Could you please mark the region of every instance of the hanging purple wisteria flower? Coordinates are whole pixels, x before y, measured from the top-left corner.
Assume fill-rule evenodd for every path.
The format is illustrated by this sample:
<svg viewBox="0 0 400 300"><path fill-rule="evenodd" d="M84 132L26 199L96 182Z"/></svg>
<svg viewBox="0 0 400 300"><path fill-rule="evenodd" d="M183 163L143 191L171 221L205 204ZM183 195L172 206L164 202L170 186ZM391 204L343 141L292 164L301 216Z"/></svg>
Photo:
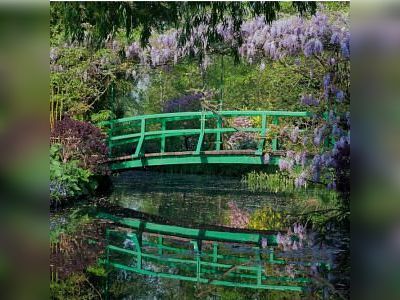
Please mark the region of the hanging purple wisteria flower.
<svg viewBox="0 0 400 300"><path fill-rule="evenodd" d="M287 159L281 158L280 160L279 158L279 163L278 163L280 171L286 171L290 172L292 169L294 164L293 160L289 159Z"/></svg>
<svg viewBox="0 0 400 300"><path fill-rule="evenodd" d="M310 94L306 95L303 95L300 100L300 103L304 105L313 106L318 106L319 104L319 100L315 98Z"/></svg>
<svg viewBox="0 0 400 300"><path fill-rule="evenodd" d="M304 49L304 55L308 57L313 55L317 55L321 54L323 50L323 46L321 41L317 38L313 38L315 39L311 39L305 44Z"/></svg>
<svg viewBox="0 0 400 300"><path fill-rule="evenodd" d="M296 143L298 139L300 131L298 126L296 126L296 128L295 126L291 132L290 132L289 136L290 140L294 143Z"/></svg>

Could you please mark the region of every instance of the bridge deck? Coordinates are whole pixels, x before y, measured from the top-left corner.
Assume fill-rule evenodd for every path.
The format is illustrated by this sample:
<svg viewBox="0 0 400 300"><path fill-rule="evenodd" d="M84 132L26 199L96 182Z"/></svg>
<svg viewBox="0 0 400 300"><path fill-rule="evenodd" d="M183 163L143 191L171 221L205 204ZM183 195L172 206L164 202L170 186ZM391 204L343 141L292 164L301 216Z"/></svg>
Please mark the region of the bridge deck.
<svg viewBox="0 0 400 300"><path fill-rule="evenodd" d="M257 154L256 155L255 150L211 150L209 151L202 151L198 154L194 151L185 151L173 152L151 153L144 153L139 157L135 159L145 158L164 157L172 156L176 156L201 155L206 156L219 155L226 156L232 155L255 156L261 156ZM131 154L118 157L110 158L106 162L112 162L130 160L134 158ZM271 156L280 156L284 154L284 150L276 150L278 151L273 151L268 154Z"/></svg>

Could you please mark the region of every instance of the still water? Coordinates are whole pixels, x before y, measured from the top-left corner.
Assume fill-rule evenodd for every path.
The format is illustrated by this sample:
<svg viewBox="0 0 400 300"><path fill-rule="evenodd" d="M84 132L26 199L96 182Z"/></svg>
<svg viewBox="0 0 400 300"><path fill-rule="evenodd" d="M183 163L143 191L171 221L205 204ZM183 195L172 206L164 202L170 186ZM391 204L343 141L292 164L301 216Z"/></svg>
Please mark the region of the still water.
<svg viewBox="0 0 400 300"><path fill-rule="evenodd" d="M279 229L286 230L296 219L295 215L299 209L296 203L303 201L308 195L298 197L292 194L278 194L261 191L253 191L237 177L162 173L146 171L129 171L112 176L113 189L110 195L94 202L105 202L109 204L156 216L179 225L214 225L232 227L242 227L258 229ZM252 289L228 287L220 287L204 284L200 285L190 282L139 275L124 271L115 271L108 279L108 297L112 299L297 299L308 295L290 292L256 290ZM72 260L77 261L82 261L82 265L95 264L98 257L104 254L104 242L86 243L77 238L80 245L79 251L70 251L68 258L52 255L51 262L54 268L60 270ZM322 260L334 266L335 256L340 251L337 246L315 245L315 233L307 232L309 241L299 249L287 251L281 255L302 258L307 257L308 261ZM68 209L51 215L51 226L54 228L61 224L69 224ZM81 230L78 235L84 233L87 237L104 234L104 230L95 227L96 221L90 220L85 223L85 229ZM83 271L78 268L67 270L63 269L60 276L65 277L77 271ZM95 284L101 295L104 288L105 280L96 280ZM268 221L273 217L275 224Z"/></svg>

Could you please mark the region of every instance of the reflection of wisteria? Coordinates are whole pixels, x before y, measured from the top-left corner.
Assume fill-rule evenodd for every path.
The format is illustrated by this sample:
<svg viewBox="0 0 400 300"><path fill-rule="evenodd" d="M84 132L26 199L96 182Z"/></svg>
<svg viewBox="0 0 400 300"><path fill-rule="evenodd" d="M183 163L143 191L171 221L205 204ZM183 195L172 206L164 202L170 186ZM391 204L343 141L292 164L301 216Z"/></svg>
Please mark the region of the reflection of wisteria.
<svg viewBox="0 0 400 300"><path fill-rule="evenodd" d="M293 229L290 227L285 234L278 233L277 237L277 241L278 245L282 247L283 251L294 250L298 250L303 248L304 246L309 244L309 240L307 238L306 230L304 226L300 224L296 223L295 225L294 223Z"/></svg>
<svg viewBox="0 0 400 300"><path fill-rule="evenodd" d="M248 225L250 220L250 216L248 212L244 210L239 209L236 203L232 202L228 202L228 206L230 210L229 213L229 223L231 227L238 228L246 228Z"/></svg>

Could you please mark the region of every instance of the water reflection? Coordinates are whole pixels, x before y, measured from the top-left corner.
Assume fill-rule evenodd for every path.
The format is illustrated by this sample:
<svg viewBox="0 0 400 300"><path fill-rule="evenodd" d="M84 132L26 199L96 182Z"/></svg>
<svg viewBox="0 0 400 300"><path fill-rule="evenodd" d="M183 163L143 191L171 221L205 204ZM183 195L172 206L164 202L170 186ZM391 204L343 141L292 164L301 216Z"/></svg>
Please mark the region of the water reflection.
<svg viewBox="0 0 400 300"><path fill-rule="evenodd" d="M332 256L335 249L330 249L313 244L314 233L310 233L306 238L292 238L293 233L304 235L304 228L298 229L302 225L290 226L291 219L287 216L293 209L293 198L287 195L256 191L250 189L237 178L197 175L164 174L151 172L135 172L126 173L113 179L115 190L110 197L110 202L123 207L155 215L182 225L193 225L198 224L221 225L239 228L247 228L267 230L275 229L286 229L279 237L280 243L276 250L276 256L289 262L279 267L268 265L264 266L266 274L277 274L284 275L290 278L296 274L305 272L309 276L320 276L318 270L319 262L333 263ZM198 294L205 295L201 290L208 289L220 295L228 293L229 288L220 287L206 288L200 286L190 290L191 298ZM163 286L171 280L161 278L156 280ZM238 299L244 294L250 294L242 289L237 294ZM252 295L260 295L266 292L253 291ZM185 282L180 282L181 287L192 284ZM280 291L280 297L284 297L285 292ZM290 299L297 296L290 294ZM308 268L307 272L304 268Z"/></svg>
<svg viewBox="0 0 400 300"><path fill-rule="evenodd" d="M136 171L126 173L113 179L115 190L110 197L111 202L123 207L158 215L167 219L176 219L185 224L202 224L229 225L226 217L230 210L229 205L234 202L241 209L253 211L266 205L283 211L287 204L284 197L264 192L253 192L237 178L223 177L204 175L190 175L166 174Z"/></svg>
<svg viewBox="0 0 400 300"><path fill-rule="evenodd" d="M317 282L321 279L326 280L326 270L319 270L318 262L325 262L333 266L338 249L321 243L315 243L315 234L293 225L296 219L293 215L301 201L319 203L316 199L307 197L302 200L291 195L269 193L264 191L252 191L236 177L223 177L204 175L170 174L140 171L123 172L113 178L114 191L102 202L156 216L182 226L196 226L215 225L258 230L281 229L280 241L273 251L277 260L284 259L287 263L277 267L267 263L269 246L264 244L263 269L267 275L276 274L289 277L301 273ZM108 293L112 299L285 299L295 299L311 295L284 291L267 291L233 287L223 287L165 278L141 275L124 270L115 270L108 277ZM80 257L90 252L89 264L94 265L94 257L104 257L103 252L105 248L105 228L110 226L102 222L85 220L82 224L89 225L90 231L83 229L74 233L69 242L62 238L63 244L78 242ZM52 260L53 268L63 268L65 273L72 273L83 268L64 270L70 265L75 266L74 258L70 257L71 265L65 259L59 260L56 255ZM74 218L62 215L53 215L52 226L58 222L69 226L75 222L81 224L81 217ZM95 271L97 279L91 281L98 292L104 289L106 279L100 275L104 270ZM94 293L93 298L84 296L88 299L98 299L92 287L86 284L88 292ZM122 239L116 246L121 247L130 247ZM156 269L161 267L152 261L148 266ZM168 271L176 274L179 270L172 268ZM307 284L310 290L319 285ZM77 250L68 254L73 256ZM298 237L292 239L292 234ZM334 238L341 240L340 236Z"/></svg>

